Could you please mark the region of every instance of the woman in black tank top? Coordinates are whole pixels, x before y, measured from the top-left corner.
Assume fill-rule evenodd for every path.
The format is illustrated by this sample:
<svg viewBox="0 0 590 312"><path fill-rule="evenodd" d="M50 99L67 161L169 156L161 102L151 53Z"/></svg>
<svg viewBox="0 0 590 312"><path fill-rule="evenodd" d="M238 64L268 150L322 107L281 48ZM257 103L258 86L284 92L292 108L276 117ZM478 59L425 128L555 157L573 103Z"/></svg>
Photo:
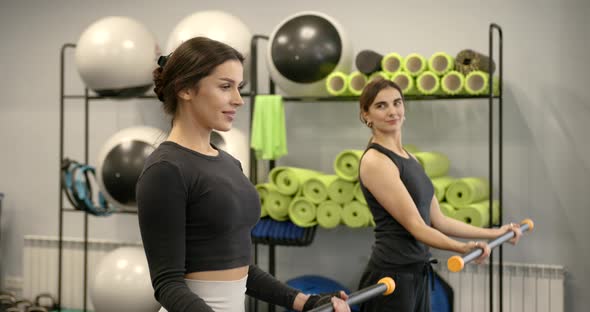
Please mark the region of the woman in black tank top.
<svg viewBox="0 0 590 312"><path fill-rule="evenodd" d="M361 279L359 289L376 283L383 276L392 276L396 282L396 290L392 295L379 297L362 305L362 311L392 311L407 312L430 311L430 302L428 282L430 267L430 247L461 253L465 253L479 247L484 251L476 262L481 263L489 256L490 250L485 241L471 241L466 243L450 238L449 236L472 239L491 239L509 231L514 231L516 235L511 242L515 245L521 235L518 225L505 225L500 228L490 229L475 227L447 217L442 214L431 181L415 158L402 147L402 127L405 120L404 99L400 88L392 81L381 79L370 82L364 89L360 97L360 118L372 131L372 136L360 163L359 176L360 185L376 223L375 234L375 241L370 259Z"/></svg>

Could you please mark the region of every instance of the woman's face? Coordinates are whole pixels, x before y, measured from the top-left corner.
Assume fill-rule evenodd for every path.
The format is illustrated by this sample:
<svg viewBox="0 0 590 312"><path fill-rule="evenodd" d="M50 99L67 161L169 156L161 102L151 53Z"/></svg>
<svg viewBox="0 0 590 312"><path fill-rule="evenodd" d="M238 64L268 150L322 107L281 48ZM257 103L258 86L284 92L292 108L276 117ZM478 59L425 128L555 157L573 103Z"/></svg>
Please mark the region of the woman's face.
<svg viewBox="0 0 590 312"><path fill-rule="evenodd" d="M210 75L200 80L196 89L187 91L190 93L188 111L199 124L207 128L222 131L226 131L230 130L238 110L244 103L240 93L243 83L243 65L237 60L229 60L216 67Z"/></svg>
<svg viewBox="0 0 590 312"><path fill-rule="evenodd" d="M405 111L402 97L399 91L394 88L386 88L379 91L379 92L372 103L369 107L368 112L364 112L364 117L367 122L371 122L373 129L384 133L400 131L404 120Z"/></svg>

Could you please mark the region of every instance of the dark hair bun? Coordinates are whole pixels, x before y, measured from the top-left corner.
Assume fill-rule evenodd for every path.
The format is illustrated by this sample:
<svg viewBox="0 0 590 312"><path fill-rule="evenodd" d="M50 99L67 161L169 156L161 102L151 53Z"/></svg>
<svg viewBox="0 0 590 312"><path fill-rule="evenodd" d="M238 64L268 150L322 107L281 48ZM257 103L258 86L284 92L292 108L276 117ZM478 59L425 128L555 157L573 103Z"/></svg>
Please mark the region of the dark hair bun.
<svg viewBox="0 0 590 312"><path fill-rule="evenodd" d="M153 72L153 79L155 87L154 86L154 91L160 101L164 102L164 93L163 91L164 87L163 83L162 74L163 70L162 67L157 67Z"/></svg>

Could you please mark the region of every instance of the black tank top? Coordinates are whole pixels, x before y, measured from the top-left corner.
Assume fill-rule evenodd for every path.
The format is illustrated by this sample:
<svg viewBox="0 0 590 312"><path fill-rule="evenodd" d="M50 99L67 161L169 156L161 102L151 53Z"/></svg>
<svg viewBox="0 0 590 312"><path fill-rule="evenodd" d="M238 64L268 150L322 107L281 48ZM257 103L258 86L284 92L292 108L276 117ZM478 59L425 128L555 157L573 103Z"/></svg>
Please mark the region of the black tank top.
<svg viewBox="0 0 590 312"><path fill-rule="evenodd" d="M375 231L375 242L372 248L370 264L374 267L385 270L396 270L427 262L430 257L429 247L418 240L388 213L364 185L359 176L360 186L376 223ZM411 196L421 216L426 224L430 225L430 205L435 192L431 181L420 164L413 157L405 158L376 143L371 143L365 152L372 148L388 156L398 168L401 180Z"/></svg>

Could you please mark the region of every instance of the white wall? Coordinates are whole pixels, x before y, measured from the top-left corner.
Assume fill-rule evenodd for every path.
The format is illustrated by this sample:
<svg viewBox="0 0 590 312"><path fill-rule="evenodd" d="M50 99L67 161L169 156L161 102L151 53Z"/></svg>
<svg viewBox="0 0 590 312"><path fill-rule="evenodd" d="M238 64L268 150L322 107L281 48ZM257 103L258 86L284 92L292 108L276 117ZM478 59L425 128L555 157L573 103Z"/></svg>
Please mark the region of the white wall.
<svg viewBox="0 0 590 312"><path fill-rule="evenodd" d="M590 179L590 146L584 138L590 129L584 123L590 116L586 77L590 67L587 61L590 5L585 0L469 1L376 1L368 2L316 1L283 1L270 3L262 0L242 1L220 0L206 4L195 1L156 2L132 1L0 1L0 72L2 76L0 108L0 192L6 193L2 218L2 270L5 276L21 276L23 234L57 235L58 167L59 49L64 42L75 42L85 27L97 19L109 15L127 15L138 19L150 27L163 47L170 31L181 18L197 10L222 9L241 17L254 33L267 34L286 16L301 10L319 10L340 20L349 33L357 51L368 47L383 52L395 51L402 54L417 52L427 55L440 51L455 53L466 47L487 52L488 24L493 21L503 26L505 38L504 193L505 219L515 222L529 216L535 220L536 231L515 248L505 248L505 259L531 263L564 264L569 272L566 287L566 311L585 311L589 303L586 261L590 256L586 223L590 216L586 194ZM405 140L428 150L439 150L451 156L453 173L460 176L487 174L487 103L479 101L409 102ZM287 103L289 153L280 163L330 171L333 158L342 148L364 148L369 134L357 119L357 103ZM307 248L278 248L278 276L283 279L306 273L320 272L355 288L371 244L371 231L340 228L333 231L319 230L314 244ZM167 124L156 101L104 102L92 103L90 161L94 164L100 144L118 130L131 125L146 124L166 128ZM91 237L136 240L140 237L134 216L116 216L105 219L91 219ZM82 106L80 101L70 100L67 104L66 155L83 159ZM82 86L73 67L73 55L68 55L67 93L81 93ZM66 220L66 236L81 236L81 216L68 213ZM236 124L237 128L248 131L246 107Z"/></svg>

